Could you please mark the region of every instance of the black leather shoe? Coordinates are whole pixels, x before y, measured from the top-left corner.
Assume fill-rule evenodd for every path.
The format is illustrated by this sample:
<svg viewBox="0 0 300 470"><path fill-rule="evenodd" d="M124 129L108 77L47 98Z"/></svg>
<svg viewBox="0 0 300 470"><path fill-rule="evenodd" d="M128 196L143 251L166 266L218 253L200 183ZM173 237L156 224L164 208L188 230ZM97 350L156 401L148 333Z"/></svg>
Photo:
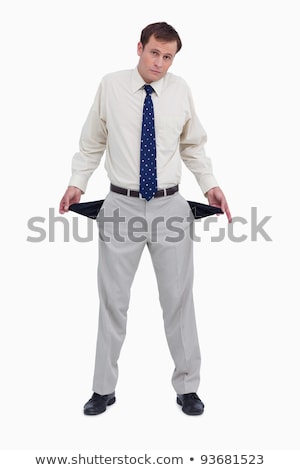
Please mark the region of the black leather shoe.
<svg viewBox="0 0 300 470"><path fill-rule="evenodd" d="M203 413L204 409L204 405L196 393L189 393L185 394L178 394L177 397L177 402L181 407L182 405L182 410L185 414L192 415L200 415Z"/></svg>
<svg viewBox="0 0 300 470"><path fill-rule="evenodd" d="M101 395L94 392L92 396L88 402L84 405L84 414L89 415L96 415L105 412L107 405L112 405L116 400L115 396L115 392L112 393L107 395Z"/></svg>

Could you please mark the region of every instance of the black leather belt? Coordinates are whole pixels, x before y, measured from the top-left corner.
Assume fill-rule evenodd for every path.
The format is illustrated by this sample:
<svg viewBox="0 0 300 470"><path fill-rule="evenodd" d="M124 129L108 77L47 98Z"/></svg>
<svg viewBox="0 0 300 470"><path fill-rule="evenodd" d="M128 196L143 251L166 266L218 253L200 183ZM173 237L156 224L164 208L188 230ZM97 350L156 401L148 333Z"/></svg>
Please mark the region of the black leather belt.
<svg viewBox="0 0 300 470"><path fill-rule="evenodd" d="M116 186L112 184L110 186L111 191L115 192L119 194L125 195L133 197L138 197L142 198L142 197L138 191L134 190L127 189ZM179 188L179 186L177 185L172 187L160 190L159 190L155 193L154 198L155 198L172 195L177 192L178 192Z"/></svg>

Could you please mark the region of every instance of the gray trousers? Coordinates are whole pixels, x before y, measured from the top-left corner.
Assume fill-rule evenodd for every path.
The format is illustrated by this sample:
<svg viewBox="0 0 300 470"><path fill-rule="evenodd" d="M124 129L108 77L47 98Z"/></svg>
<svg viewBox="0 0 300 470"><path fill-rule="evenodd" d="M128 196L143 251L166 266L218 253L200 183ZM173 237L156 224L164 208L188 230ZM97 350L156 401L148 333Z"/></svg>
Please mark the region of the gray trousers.
<svg viewBox="0 0 300 470"><path fill-rule="evenodd" d="M118 377L118 360L126 332L127 312L129 305L131 287L145 244L149 250L158 284L159 298L163 313L165 332L170 352L175 365L172 381L175 391L180 394L196 392L199 386L200 374L200 354L194 308L193 295L193 242L190 231L193 218L188 203L179 193L169 196L153 199L148 202L142 199L117 194L109 191L98 217L99 237L99 255L98 278L100 305L97 343L93 387L93 391L102 395L112 393L115 389Z"/></svg>

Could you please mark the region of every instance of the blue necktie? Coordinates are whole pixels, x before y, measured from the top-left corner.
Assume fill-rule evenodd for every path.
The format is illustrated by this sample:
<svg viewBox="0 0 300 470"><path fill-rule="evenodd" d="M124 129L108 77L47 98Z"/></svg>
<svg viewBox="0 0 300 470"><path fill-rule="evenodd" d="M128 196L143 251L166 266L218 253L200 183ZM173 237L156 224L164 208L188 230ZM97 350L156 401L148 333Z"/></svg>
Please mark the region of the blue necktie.
<svg viewBox="0 0 300 470"><path fill-rule="evenodd" d="M154 113L153 104L151 96L153 89L150 85L143 85L146 93L143 110L143 114L141 138L140 159L140 194L148 201L152 198L157 191L157 180L156 157L155 127L154 124Z"/></svg>

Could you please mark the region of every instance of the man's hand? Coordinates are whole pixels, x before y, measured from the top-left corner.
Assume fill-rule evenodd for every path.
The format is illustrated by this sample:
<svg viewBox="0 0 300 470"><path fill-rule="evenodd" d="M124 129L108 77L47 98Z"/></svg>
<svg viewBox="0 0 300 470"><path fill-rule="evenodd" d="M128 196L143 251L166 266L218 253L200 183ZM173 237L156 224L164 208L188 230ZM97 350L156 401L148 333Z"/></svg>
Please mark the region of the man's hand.
<svg viewBox="0 0 300 470"><path fill-rule="evenodd" d="M74 186L69 186L66 191L60 203L59 210L60 213L63 214L68 211L70 205L74 203L79 203L81 196L83 193L80 189Z"/></svg>
<svg viewBox="0 0 300 470"><path fill-rule="evenodd" d="M211 189L205 194L207 198L210 205L221 208L222 210L226 215L230 224L232 221L232 219L228 204L224 195L220 187L215 187Z"/></svg>

